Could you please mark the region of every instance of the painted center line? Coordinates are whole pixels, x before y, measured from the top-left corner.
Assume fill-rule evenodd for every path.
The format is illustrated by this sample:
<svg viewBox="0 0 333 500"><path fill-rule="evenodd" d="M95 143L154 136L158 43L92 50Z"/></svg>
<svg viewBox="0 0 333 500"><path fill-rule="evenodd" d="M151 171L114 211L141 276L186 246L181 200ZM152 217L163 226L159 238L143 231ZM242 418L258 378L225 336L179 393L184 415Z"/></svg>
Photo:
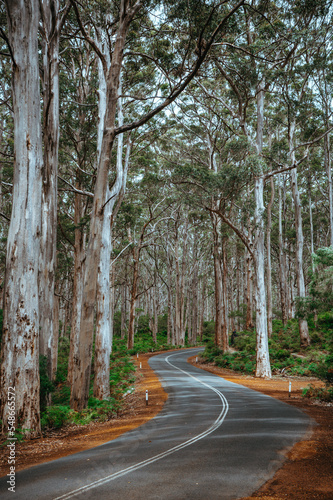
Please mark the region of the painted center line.
<svg viewBox="0 0 333 500"><path fill-rule="evenodd" d="M219 415L213 424L208 429L188 440L161 453L127 468L90 483L85 486L81 487L56 498L53 500L68 500L88 491L98 487L123 476L131 472L135 471L160 460L204 438L216 430L223 422L228 412L229 407L228 402L224 395L218 390L194 376L171 363L169 359L180 354L178 353L169 355L165 358L165 362L177 370L192 378L217 394L222 402L222 409Z"/></svg>

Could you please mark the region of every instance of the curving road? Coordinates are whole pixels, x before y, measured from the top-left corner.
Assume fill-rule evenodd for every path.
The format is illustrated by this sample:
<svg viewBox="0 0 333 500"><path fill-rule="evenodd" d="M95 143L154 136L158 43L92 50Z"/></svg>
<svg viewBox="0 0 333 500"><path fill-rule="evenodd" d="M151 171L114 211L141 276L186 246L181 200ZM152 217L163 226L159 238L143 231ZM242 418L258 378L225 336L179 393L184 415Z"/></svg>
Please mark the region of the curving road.
<svg viewBox="0 0 333 500"><path fill-rule="evenodd" d="M0 499L6 498L44 500L92 499L97 500L235 500L249 495L274 474L284 460L282 451L291 447L304 436L312 422L305 414L293 407L257 392L230 382L190 365L186 361L190 355L195 355L201 349L192 349L157 355L150 359L150 365L158 373L169 396L168 400L159 415L147 423L102 446L34 467L17 473L15 495L8 490L7 478L0 478Z"/></svg>

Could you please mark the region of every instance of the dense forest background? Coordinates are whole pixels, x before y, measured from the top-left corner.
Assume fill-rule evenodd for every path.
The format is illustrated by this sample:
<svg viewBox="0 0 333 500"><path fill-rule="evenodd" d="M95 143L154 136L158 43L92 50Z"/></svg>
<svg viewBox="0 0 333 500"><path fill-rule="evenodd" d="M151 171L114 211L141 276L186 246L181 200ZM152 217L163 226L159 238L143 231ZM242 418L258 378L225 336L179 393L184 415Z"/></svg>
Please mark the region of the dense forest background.
<svg viewBox="0 0 333 500"><path fill-rule="evenodd" d="M51 423L53 403L66 415L71 411L80 416L89 405L98 414L109 415L117 407L117 394L131 383L131 368L126 356L142 350L208 343L205 358L264 377L272 377L270 349L275 371L289 369L302 374L302 358L310 351L311 372L332 381L333 228L333 201L331 153L333 65L332 56L332 1L299 0L294 2L254 0L247 2L123 0L117 1L8 0L0 2L0 167L0 269L3 317L1 372L1 416L4 433L9 410L7 402L8 387L15 387L17 425L32 437L40 432L41 418Z"/></svg>

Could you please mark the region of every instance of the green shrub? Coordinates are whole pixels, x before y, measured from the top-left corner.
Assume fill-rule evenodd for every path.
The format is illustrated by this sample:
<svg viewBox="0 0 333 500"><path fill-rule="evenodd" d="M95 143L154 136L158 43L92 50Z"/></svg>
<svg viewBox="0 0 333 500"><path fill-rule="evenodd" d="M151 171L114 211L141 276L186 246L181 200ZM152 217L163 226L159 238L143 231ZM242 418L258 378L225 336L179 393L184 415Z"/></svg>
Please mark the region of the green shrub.
<svg viewBox="0 0 333 500"><path fill-rule="evenodd" d="M203 342L206 343L213 340L215 336L215 321L204 321L203 326Z"/></svg>
<svg viewBox="0 0 333 500"><path fill-rule="evenodd" d="M327 386L329 386L333 385L333 354L330 354L325 357L316 367L316 374L319 378L325 382Z"/></svg>
<svg viewBox="0 0 333 500"><path fill-rule="evenodd" d="M274 357L279 360L285 360L290 357L290 352L286 349L279 349L274 353Z"/></svg>
<svg viewBox="0 0 333 500"><path fill-rule="evenodd" d="M316 399L329 402L333 401L333 387L320 388L316 388L311 385L306 388L304 388L302 392L302 396L307 398Z"/></svg>
<svg viewBox="0 0 333 500"><path fill-rule="evenodd" d="M55 405L47 408L42 415L41 424L42 428L58 428L62 427L66 423L67 423L70 417L71 411L68 406Z"/></svg>
<svg viewBox="0 0 333 500"><path fill-rule="evenodd" d="M70 401L70 394L71 390L69 385L63 384L58 384L54 391L52 395L52 404L57 405L61 405L66 406L64 405L69 405Z"/></svg>

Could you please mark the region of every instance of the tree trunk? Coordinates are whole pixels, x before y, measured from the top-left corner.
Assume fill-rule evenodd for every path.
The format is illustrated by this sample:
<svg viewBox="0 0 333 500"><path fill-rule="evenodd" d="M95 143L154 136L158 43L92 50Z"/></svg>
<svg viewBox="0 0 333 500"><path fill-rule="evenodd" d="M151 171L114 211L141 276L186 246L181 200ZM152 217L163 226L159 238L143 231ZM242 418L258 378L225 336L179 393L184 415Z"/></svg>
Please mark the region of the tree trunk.
<svg viewBox="0 0 333 500"><path fill-rule="evenodd" d="M330 141L330 136L331 135L327 134L324 139L325 164L326 174L327 172L328 186L329 208L329 215L330 237L330 246L333 246L333 192L332 181L331 164ZM328 129L328 124L327 127Z"/></svg>
<svg viewBox="0 0 333 500"><path fill-rule="evenodd" d="M295 209L296 248L295 263L297 284L298 296L302 299L306 297L303 269L303 238L301 204L297 181L297 172L296 168L291 169L292 191ZM301 346L308 346L310 343L310 338L308 330L308 324L306 319L299 319L299 329ZM294 141L295 122L293 120L290 124L289 137L289 148L291 165L295 164Z"/></svg>
<svg viewBox="0 0 333 500"><path fill-rule="evenodd" d="M192 298L192 318L191 325L192 329L191 342L196 344L198 333L198 270L199 262L198 264L197 245L197 239L195 239L193 253L194 260L193 265L192 294L191 292Z"/></svg>
<svg viewBox="0 0 333 500"><path fill-rule="evenodd" d="M247 331L252 330L254 326L253 324L252 311L253 311L252 304L252 259L249 251L247 249L245 250L246 256L246 291L245 289L246 294L245 298L246 308L246 315L245 328Z"/></svg>
<svg viewBox="0 0 333 500"><path fill-rule="evenodd" d="M181 328L181 302L180 293L181 295L180 286L180 276L179 253L178 229L176 226L175 249L175 286L175 325L174 323L175 331L175 344L180 346Z"/></svg>
<svg viewBox="0 0 333 500"><path fill-rule="evenodd" d="M111 246L111 216L112 208L110 203L104 208L104 216L99 266L98 273L96 299L96 325L95 342L94 365L94 378L93 393L94 397L101 400L106 399L110 396L110 357L112 344L111 325L112 321L110 303L110 268ZM107 189L106 202L110 197L110 190Z"/></svg>
<svg viewBox="0 0 333 500"><path fill-rule="evenodd" d="M111 191L107 185L103 220L102 239L100 253L100 262L98 270L96 297L96 324L95 345L94 368L94 382L93 393L95 398L102 399L107 399L110 395L110 358L112 347L112 333L113 317L111 309L110 273L110 269L112 246L112 225L114 221L114 217L112 217L113 208L122 192L125 188L126 176L128 167L130 144L128 148L125 165L123 166L122 156L123 154L123 134L118 135L116 179ZM104 121L106 110L106 83L101 63L99 63L99 84L100 90L98 140L98 158L102 142ZM121 83L119 84L118 113L118 124L123 126L123 117L121 93Z"/></svg>
<svg viewBox="0 0 333 500"><path fill-rule="evenodd" d="M121 339L124 339L126 335L126 330L127 310L127 287L126 283L123 283L121 289L122 287L121 300Z"/></svg>
<svg viewBox="0 0 333 500"><path fill-rule="evenodd" d="M222 280L221 259L219 249L218 226L218 222L216 217L213 213L211 216L212 220L213 230L213 248L214 270L215 296L215 345L221 348L223 347L223 307L222 284Z"/></svg>
<svg viewBox="0 0 333 500"><path fill-rule="evenodd" d="M286 262L284 252L283 226L282 222L283 212L282 187L281 184L280 173L278 182L279 184L279 221L278 225L279 229L279 239L278 237L279 245L279 267L280 289L280 297L282 317L283 325L286 326L287 322L287 316L286 293Z"/></svg>
<svg viewBox="0 0 333 500"><path fill-rule="evenodd" d="M267 323L268 337L271 338L273 329L272 322L273 318L272 311L272 280L271 273L272 275L271 262L271 238L272 216L272 207L274 200L275 189L274 188L274 181L272 176L270 181L271 191L271 197L267 207L267 217L266 240L267 262Z"/></svg>
<svg viewBox="0 0 333 500"><path fill-rule="evenodd" d="M1 407L2 431L6 432L9 425L10 408L8 400L8 390L15 394L15 427L25 429L28 436L33 437L40 435L39 372L39 307L38 272L40 249L42 176L41 178L42 157L40 99L39 78L38 47L39 0L6 1L9 32L8 37L15 62L13 68L14 156L15 154L12 212L8 235L4 301L4 315L2 345L1 384Z"/></svg>
<svg viewBox="0 0 333 500"><path fill-rule="evenodd" d="M67 381L71 386L73 382L73 367L78 363L79 359L78 348L79 348L80 328L82 300L84 279L85 245L86 247L86 235L79 226L85 210L83 196L77 193L75 194L74 217L74 223L75 227L74 238L74 273L73 296L72 302L73 306L70 337L70 348L68 364L68 372ZM80 181L77 181L76 188L80 189L81 185ZM80 176L79 170L77 173L78 180Z"/></svg>
<svg viewBox="0 0 333 500"><path fill-rule="evenodd" d="M186 268L187 261L188 239L188 220L186 217L185 224L183 235L183 242L182 261L180 279L180 284L179 288L180 292L180 345L185 346L185 331L186 327L185 322L185 302Z"/></svg>
<svg viewBox="0 0 333 500"><path fill-rule="evenodd" d="M255 268L256 300L256 334L257 340L256 377L267 377L271 378L271 370L270 366L268 342L267 325L267 312L266 305L265 282L264 253L264 223L262 214L264 210L263 199L263 192L264 184L262 176L255 179L256 219L256 233L254 254Z"/></svg>
<svg viewBox="0 0 333 500"><path fill-rule="evenodd" d="M157 343L158 323L158 315L157 296L157 287L154 287L152 292L153 294L153 298L152 296L153 302L153 328L152 332L153 340L155 344Z"/></svg>
<svg viewBox="0 0 333 500"><path fill-rule="evenodd" d="M135 325L135 311L137 295L138 276L139 262L139 249L134 247L133 250L133 261L134 265L133 272L133 279L131 291L130 302L130 311L128 333L128 337L127 348L132 350L134 345Z"/></svg>
<svg viewBox="0 0 333 500"><path fill-rule="evenodd" d="M173 313L173 309L172 304L173 300L172 293L172 258L168 242L167 245L167 249L166 253L167 261L167 267L168 285L167 289L168 297L168 312L167 335L167 340L168 344L174 345L174 334Z"/></svg>
<svg viewBox="0 0 333 500"><path fill-rule="evenodd" d="M54 332L54 298L56 251L57 219L57 179L59 135L59 15L59 0L41 0L43 28L42 46L43 50L43 131L44 153L42 173L43 184L42 195L41 241L39 268L39 300L40 322L40 354L47 357L47 368L49 379L56 372L56 368L51 361L57 359L53 349L59 349L53 338Z"/></svg>
<svg viewBox="0 0 333 500"><path fill-rule="evenodd" d="M104 212L110 160L115 136L115 126L120 76L127 31L134 12L127 13L128 1L124 0L121 2L119 26L117 32L111 64L107 77L107 102L103 136L100 159L97 171L91 217L89 239L87 251L81 318L81 324L78 362L74 366L74 373L71 397L71 408L80 410L86 407L88 403L91 366L94 324L94 307L96 298L98 271L98 267L100 260L101 241L103 229Z"/></svg>
<svg viewBox="0 0 333 500"><path fill-rule="evenodd" d="M53 338L53 347L51 351L52 353L52 366L54 370L51 375L51 379L53 380L56 378L58 359L58 352L59 330L59 297L55 294L54 301L54 315Z"/></svg>
<svg viewBox="0 0 333 500"><path fill-rule="evenodd" d="M271 372L268 343L266 298L265 283L264 243L265 236L263 215L264 213L264 182L262 171L255 179L254 194L255 192L255 225L256 229L255 236L254 254L256 295L256 333L257 341L256 364L256 377L267 377L271 378ZM262 81L257 88L257 131L256 144L259 161L262 152L263 144L264 101L264 84Z"/></svg>
<svg viewBox="0 0 333 500"><path fill-rule="evenodd" d="M222 348L223 352L227 352L229 350L228 327L228 309L229 311L228 302L228 277L227 254L227 238L223 236L222 241L222 268L223 272L222 283L222 301L223 305L222 314L223 319L222 332Z"/></svg>
<svg viewBox="0 0 333 500"><path fill-rule="evenodd" d="M202 341L203 337L203 330L205 315L204 317L205 309L205 304L206 286L207 276L205 272L202 278L201 299L201 306L199 318L199 329L198 334L201 341Z"/></svg>

